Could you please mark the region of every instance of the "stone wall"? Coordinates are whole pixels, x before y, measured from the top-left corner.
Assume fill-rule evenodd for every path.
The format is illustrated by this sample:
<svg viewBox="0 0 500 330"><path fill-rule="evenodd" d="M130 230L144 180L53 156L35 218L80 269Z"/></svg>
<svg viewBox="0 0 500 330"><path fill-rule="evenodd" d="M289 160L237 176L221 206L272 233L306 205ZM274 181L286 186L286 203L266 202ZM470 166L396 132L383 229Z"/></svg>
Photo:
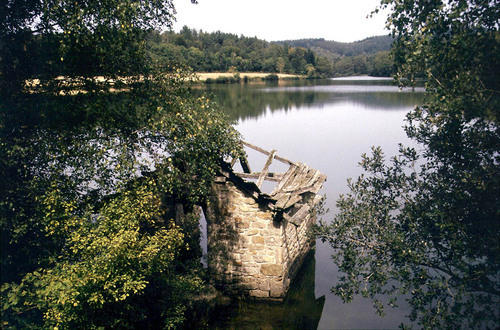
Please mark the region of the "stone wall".
<svg viewBox="0 0 500 330"><path fill-rule="evenodd" d="M306 234L315 218L308 214L298 226L288 222L272 212L264 203L258 203L255 198L229 181L213 183L213 193L205 208L205 216L207 220L207 233L208 265L210 274L217 288L230 295L255 297L261 299L283 299L288 289L291 280L302 263L304 257L311 247L311 241Z"/></svg>
<svg viewBox="0 0 500 330"><path fill-rule="evenodd" d="M313 215L309 213L302 220L298 225L287 221L286 220L282 221L282 232L283 254L283 258L286 271L287 269L286 278L290 281L299 269L303 262L303 259L313 246L315 241L310 236L310 230L316 219Z"/></svg>

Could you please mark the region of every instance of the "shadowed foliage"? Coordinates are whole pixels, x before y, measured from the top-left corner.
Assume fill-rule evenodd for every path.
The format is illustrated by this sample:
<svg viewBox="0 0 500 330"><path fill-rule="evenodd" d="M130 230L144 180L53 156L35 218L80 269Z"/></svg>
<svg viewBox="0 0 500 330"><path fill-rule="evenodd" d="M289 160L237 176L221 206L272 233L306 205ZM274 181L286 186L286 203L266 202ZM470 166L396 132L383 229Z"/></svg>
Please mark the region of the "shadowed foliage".
<svg viewBox="0 0 500 330"><path fill-rule="evenodd" d="M187 210L204 199L219 162L226 156L239 154L238 134L213 103L203 97L194 97L189 94L190 75L182 68L156 62L148 56L146 36L151 30L170 26L175 12L171 1L146 1L120 0L63 2L59 1L24 1L8 0L0 6L0 81L0 166L3 180L0 190L2 328L47 327L84 328L110 327L129 328L171 328L182 324L190 295L200 291L202 284L197 247L198 241L191 228L197 227L197 217L175 218L174 206L180 204Z"/></svg>

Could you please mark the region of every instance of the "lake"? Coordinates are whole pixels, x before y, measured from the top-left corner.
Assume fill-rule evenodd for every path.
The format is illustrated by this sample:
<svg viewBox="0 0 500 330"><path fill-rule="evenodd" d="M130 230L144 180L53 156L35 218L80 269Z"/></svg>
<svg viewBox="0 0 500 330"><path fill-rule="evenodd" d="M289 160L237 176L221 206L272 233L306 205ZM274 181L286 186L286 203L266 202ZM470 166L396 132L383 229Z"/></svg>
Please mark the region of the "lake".
<svg viewBox="0 0 500 330"><path fill-rule="evenodd" d="M375 79L367 77L307 81L284 81L272 84L207 85L204 89L216 100L235 123L244 140L268 150L276 149L279 155L293 161L303 162L327 175L328 179L322 191L327 197L327 206L331 211L323 217L328 221L335 212L335 202L339 195L347 192L346 178L355 178L361 174L361 169L358 165L362 153L369 153L372 146L381 146L387 157L397 154L398 143L411 144L403 129L405 114L423 101L423 88L401 90L389 79ZM327 245L317 241L316 248L302 268L284 303L272 304L243 302L220 309L207 324L213 328L237 328L260 329L283 328L289 329L387 328L397 328L401 322L409 322L404 316L410 312L407 306L402 305L397 309L387 309L384 317L377 316L370 300L358 296L350 304L344 304L340 298L330 293L330 288L335 285L339 272L329 257L335 252ZM250 162L254 168L263 168L266 157L247 150ZM287 169L278 162L273 162L270 172L283 172ZM272 185L268 184L262 190L270 190Z"/></svg>

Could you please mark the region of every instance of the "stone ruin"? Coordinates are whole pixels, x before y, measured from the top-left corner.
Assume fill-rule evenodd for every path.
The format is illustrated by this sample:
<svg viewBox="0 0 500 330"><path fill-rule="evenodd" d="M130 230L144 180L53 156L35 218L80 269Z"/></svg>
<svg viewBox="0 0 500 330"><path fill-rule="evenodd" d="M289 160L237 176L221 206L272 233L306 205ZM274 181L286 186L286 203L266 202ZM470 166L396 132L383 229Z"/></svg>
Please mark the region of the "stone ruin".
<svg viewBox="0 0 500 330"><path fill-rule="evenodd" d="M233 169L236 159L222 167L213 184L213 192L206 205L208 266L211 277L216 287L228 295L250 297L267 300L284 300L291 281L300 267L305 257L314 245L314 241L309 234L309 230L316 220L315 207L322 198L318 193L327 177L304 164L292 162L277 155L275 150L270 152L243 141L243 145L269 156L261 172L252 173L246 157L239 159L244 173L236 173ZM285 173L269 173L269 167L274 159L290 166ZM262 193L261 187L264 180L277 182L271 194ZM256 183L244 179L257 179Z"/></svg>

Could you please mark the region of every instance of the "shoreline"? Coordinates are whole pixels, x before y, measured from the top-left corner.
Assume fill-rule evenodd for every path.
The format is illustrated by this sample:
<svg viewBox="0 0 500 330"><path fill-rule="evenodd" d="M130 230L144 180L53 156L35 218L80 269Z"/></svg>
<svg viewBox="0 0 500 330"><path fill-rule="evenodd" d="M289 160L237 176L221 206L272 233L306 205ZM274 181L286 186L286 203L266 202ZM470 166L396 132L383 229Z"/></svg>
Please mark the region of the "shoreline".
<svg viewBox="0 0 500 330"><path fill-rule="evenodd" d="M305 75L293 74L275 73L269 72L196 72L195 74L200 82L205 82L208 80L214 80L222 78L233 78L237 75L242 79L252 80L261 79L265 78L271 75L277 76L279 80L291 79L305 79L306 77Z"/></svg>

